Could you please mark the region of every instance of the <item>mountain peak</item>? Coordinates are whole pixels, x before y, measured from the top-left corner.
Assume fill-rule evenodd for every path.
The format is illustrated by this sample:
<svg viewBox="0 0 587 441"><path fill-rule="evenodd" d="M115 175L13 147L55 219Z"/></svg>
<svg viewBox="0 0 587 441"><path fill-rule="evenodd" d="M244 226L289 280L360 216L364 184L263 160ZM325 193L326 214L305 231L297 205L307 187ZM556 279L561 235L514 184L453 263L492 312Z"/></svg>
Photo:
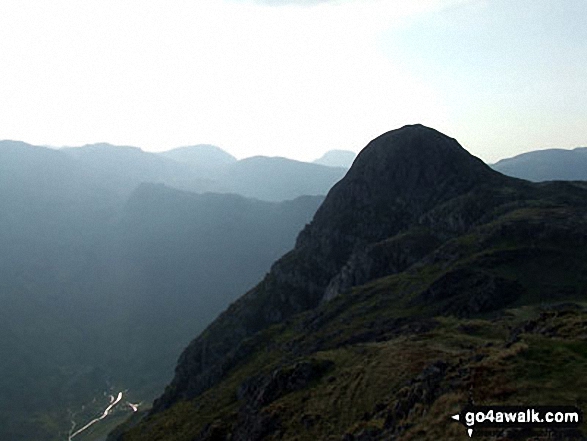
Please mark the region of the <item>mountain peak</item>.
<svg viewBox="0 0 587 441"><path fill-rule="evenodd" d="M389 184L394 184L394 188L385 187L385 190L415 190L430 191L429 186L436 184L447 179L454 179L458 181L478 181L494 174L489 167L480 160L469 153L455 140L435 130L419 124L415 124L390 131L376 138L369 143L358 156L352 169L351 177L355 178L364 173L369 179L385 178Z"/></svg>
<svg viewBox="0 0 587 441"><path fill-rule="evenodd" d="M219 147L207 144L197 144L199 145L186 146L173 149L168 151L162 152L160 154L180 162L183 162L203 168L210 168L227 165L236 162L236 158L232 155Z"/></svg>
<svg viewBox="0 0 587 441"><path fill-rule="evenodd" d="M476 186L485 186L508 178L494 171L480 160L469 153L455 140L433 129L417 124L390 131L374 139L360 152L346 176L333 187L315 217L312 227L318 230L340 230L345 235L371 240L388 236L416 220L424 213L443 202L468 192ZM304 240L303 234L299 237Z"/></svg>

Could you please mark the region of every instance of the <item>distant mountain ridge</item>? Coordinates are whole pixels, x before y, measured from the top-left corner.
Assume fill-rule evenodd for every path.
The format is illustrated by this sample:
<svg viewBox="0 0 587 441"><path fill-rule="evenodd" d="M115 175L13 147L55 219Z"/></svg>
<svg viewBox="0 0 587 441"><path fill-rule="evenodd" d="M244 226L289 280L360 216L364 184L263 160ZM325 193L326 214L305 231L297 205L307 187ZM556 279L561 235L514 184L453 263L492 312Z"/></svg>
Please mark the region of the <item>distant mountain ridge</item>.
<svg viewBox="0 0 587 441"><path fill-rule="evenodd" d="M104 143L86 145L81 147L70 147L59 150L75 159L80 165L90 172L104 185L118 191L124 191L123 196L127 196L143 182L157 182L166 184L179 189L197 192L213 191L218 189L217 184L204 175L196 173L189 164L182 163L155 153L146 152L137 147L125 146L116 146Z"/></svg>
<svg viewBox="0 0 587 441"><path fill-rule="evenodd" d="M180 161L200 165L205 165L205 163L220 164L225 165L237 161L237 160L234 156L217 146L208 144L196 144L198 145L180 147L159 153L160 154Z"/></svg>
<svg viewBox="0 0 587 441"><path fill-rule="evenodd" d="M195 168L198 173L210 178L214 178L218 174L218 170L231 164L237 161L235 157L218 147L213 145L205 144L181 147L159 153L159 155L187 164Z"/></svg>
<svg viewBox="0 0 587 441"><path fill-rule="evenodd" d="M105 143L91 144L80 147L69 147L56 150L43 147L34 147L24 143L17 144L24 149L43 149L55 152L59 155L66 155L74 160L86 176L90 176L103 187L118 194L122 198L126 197L143 182L161 183L177 189L197 192L236 193L247 197L276 202L292 199L306 195L324 195L346 172L345 168L328 166L292 160L287 158L259 156L238 160L220 148L210 145L200 145L183 147L160 153L146 152L137 147L123 146L115 146ZM9 145L16 146L12 141L0 141L0 149L7 149Z"/></svg>
<svg viewBox="0 0 587 441"><path fill-rule="evenodd" d="M337 167L350 168L353 162L356 157L356 153L351 151L345 150L328 150L324 155L317 159L313 161L314 163L333 167Z"/></svg>
<svg viewBox="0 0 587 441"><path fill-rule="evenodd" d="M247 286L251 286L268 271L271 263L293 245L297 232L308 222L322 200L323 196L300 196L288 201L268 202L235 194L186 191L171 187L168 183L198 191L210 181L200 179L190 166L133 147L120 148L104 144L57 150L2 140L0 148L0 358L0 439L49 441L65 439L74 419L78 425L96 412L105 391L120 387L128 400L151 401L172 375L175 359L194 333L199 332Z"/></svg>
<svg viewBox="0 0 587 441"><path fill-rule="evenodd" d="M292 199L301 195L324 195L339 180L345 175L346 169L339 167L331 167L298 161L280 157L255 156L231 163L223 171L219 179L227 188L244 195L270 201Z"/></svg>
<svg viewBox="0 0 587 441"><path fill-rule="evenodd" d="M310 164L285 158L258 156L239 160L217 146L206 144L181 147L158 153L144 152L139 147L117 146L106 143L97 143L83 146L52 149L65 152L99 172L106 173L106 178L113 180L113 187L135 188L141 182L159 182L184 190L200 192L209 191L240 194L261 199L274 201L294 198L306 194L323 194L344 175L344 169L349 168L356 156L355 152L343 150L330 150ZM560 149L536 150L501 160L490 165L493 169L510 176L537 182L551 180L587 180L587 147L578 147L572 150ZM5 150L10 145L25 148L30 145L19 141L0 141ZM323 166L329 168L314 168L311 164ZM159 160L155 158L166 158L174 161Z"/></svg>
<svg viewBox="0 0 587 441"><path fill-rule="evenodd" d="M569 405L581 394L549 371L542 377L532 377L528 367L530 361L546 366L536 351L578 343L576 331L562 334L563 343L547 340L557 332L539 330L555 326L556 313L546 313L529 320L516 308L553 307L573 317L564 323L587 319L587 312L571 302L587 300L587 215L587 183L556 182L535 184L500 174L464 150L455 140L419 124L390 131L368 143L344 178L333 187L311 221L298 236L295 247L275 263L264 279L229 307L185 349L178 362L175 377L146 418L131 420L108 438L113 440L172 441L178 433L191 440L297 439L302 433L310 439L440 439L444 433L458 436L450 418L471 394L480 402L503 403L510 396L528 399L522 381L545 398L564 395ZM501 395L486 385L494 372L509 389ZM510 370L517 372L519 377L502 379ZM578 361L576 373L587 364Z"/></svg>
<svg viewBox="0 0 587 441"><path fill-rule="evenodd" d="M505 174L511 176L536 182L554 180L587 180L587 147L578 147L572 150L560 149L551 149L532 151L515 156L511 158L503 159L492 165L492 168Z"/></svg>

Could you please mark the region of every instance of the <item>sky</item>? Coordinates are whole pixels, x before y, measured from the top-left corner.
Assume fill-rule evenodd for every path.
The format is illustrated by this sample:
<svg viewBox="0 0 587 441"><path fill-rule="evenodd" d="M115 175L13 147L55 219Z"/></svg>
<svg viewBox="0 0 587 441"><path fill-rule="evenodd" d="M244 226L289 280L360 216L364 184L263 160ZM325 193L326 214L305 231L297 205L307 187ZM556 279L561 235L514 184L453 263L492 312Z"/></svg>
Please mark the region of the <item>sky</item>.
<svg viewBox="0 0 587 441"><path fill-rule="evenodd" d="M204 143L217 145L239 158L262 154L311 161L332 148L358 151L378 135L406 124L423 123L457 139L470 152L489 162L535 149L587 146L587 1L583 0L161 0L1 0L0 5L0 139L21 140L36 145L73 146L99 142L137 146L151 152L182 146Z"/></svg>

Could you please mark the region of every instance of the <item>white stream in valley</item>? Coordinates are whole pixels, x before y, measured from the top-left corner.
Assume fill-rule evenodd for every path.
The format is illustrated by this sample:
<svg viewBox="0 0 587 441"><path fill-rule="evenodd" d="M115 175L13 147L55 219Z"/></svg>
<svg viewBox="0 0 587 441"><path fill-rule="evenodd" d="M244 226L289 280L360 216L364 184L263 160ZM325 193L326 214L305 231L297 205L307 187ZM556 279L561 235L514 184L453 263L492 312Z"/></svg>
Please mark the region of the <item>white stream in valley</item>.
<svg viewBox="0 0 587 441"><path fill-rule="evenodd" d="M76 436L83 432L96 423L102 420L107 417L115 406L121 401L123 396L123 392L119 392L117 397L115 398L111 395L111 402L100 417L94 419L81 428L74 432L73 431L75 428L75 422L72 422L73 424L69 434L68 441L70 441ZM130 403L128 403L131 408L135 411L137 406Z"/></svg>

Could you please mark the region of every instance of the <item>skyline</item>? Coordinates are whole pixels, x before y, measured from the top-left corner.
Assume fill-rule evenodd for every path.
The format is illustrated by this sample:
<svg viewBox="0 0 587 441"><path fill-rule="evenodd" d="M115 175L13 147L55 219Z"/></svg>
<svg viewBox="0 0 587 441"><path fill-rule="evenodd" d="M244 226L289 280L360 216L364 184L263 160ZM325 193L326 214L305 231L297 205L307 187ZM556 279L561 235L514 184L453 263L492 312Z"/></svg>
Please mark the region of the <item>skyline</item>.
<svg viewBox="0 0 587 441"><path fill-rule="evenodd" d="M297 159L286 156L278 155L262 155L254 154L249 156L237 157L227 150L212 144L194 144L187 146L177 146L169 149L156 151L150 150L146 150L139 146L133 145L117 145L106 142L100 142L81 145L56 146L37 144L23 143L37 147L41 147L56 150L63 150L81 148L99 145L104 145L121 148L136 148L146 153L163 154L179 149L195 147L212 147L217 148L221 151L234 157L237 161L249 159L257 157L280 158L288 159L293 161L311 163L315 163L323 165L328 165L319 162L329 153L340 152L353 152L356 156L362 149L362 148L357 151L349 150L333 149L325 151L315 158L305 159ZM490 166L496 165L501 161L506 161L527 154L532 154L539 151L572 151L578 149L587 149L586 145L567 148L559 148L555 147L551 148L539 149L526 151L515 155L501 158L491 162L485 161ZM0 143L5 142L15 142L19 143L24 141L18 140L0 139ZM466 149L466 145L461 147ZM334 164L329 166L336 167ZM508 174L498 170L504 174Z"/></svg>
<svg viewBox="0 0 587 441"><path fill-rule="evenodd" d="M587 144L587 84L587 33L581 18L587 16L587 2L566 0L554 4L545 0L509 2L503 0L339 1L257 1L249 0L150 2L89 1L82 3L64 0L49 3L7 0L0 5L0 58L10 61L0 64L0 139L14 139L37 145L72 146L102 142L136 146L148 151L161 151L187 145L214 144L240 159L254 155L277 156L310 161L333 149L360 151L373 137L406 124L423 123L457 139L467 150L489 163L531 150L578 147Z"/></svg>

